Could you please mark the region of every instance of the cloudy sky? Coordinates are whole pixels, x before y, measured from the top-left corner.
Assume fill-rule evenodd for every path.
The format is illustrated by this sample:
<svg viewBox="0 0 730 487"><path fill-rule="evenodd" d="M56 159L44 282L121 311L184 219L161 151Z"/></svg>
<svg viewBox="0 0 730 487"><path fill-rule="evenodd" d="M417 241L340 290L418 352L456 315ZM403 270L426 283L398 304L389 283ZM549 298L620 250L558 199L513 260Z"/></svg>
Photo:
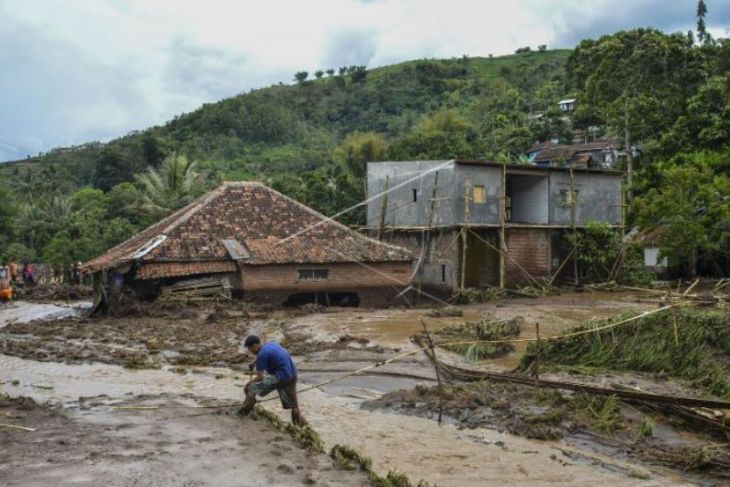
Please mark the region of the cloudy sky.
<svg viewBox="0 0 730 487"><path fill-rule="evenodd" d="M511 53L519 46L573 47L578 40L640 26L653 26L669 32L693 28L696 0L267 0L0 0L0 161L14 159L55 147L108 139L167 120L180 113L193 110L199 105L277 82L290 82L294 72L360 64L372 67L422 57L480 56ZM715 36L730 36L730 0L706 0L709 10L707 23Z"/></svg>

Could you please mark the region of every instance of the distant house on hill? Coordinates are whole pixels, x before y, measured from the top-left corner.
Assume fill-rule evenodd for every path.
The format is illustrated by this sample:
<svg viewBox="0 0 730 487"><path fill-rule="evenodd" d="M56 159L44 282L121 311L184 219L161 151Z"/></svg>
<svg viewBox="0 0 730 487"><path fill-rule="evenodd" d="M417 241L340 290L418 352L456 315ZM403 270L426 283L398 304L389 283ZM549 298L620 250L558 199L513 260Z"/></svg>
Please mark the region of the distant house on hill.
<svg viewBox="0 0 730 487"><path fill-rule="evenodd" d="M558 106L561 111L565 113L569 113L574 111L576 106L576 100L575 98L571 98L569 99L565 99L561 100L558 102Z"/></svg>
<svg viewBox="0 0 730 487"><path fill-rule="evenodd" d="M587 143L564 145L549 142L536 144L526 151L528 161L535 164L545 166L563 166L587 168L597 168L610 169L614 167L619 157L620 152L612 141L605 139Z"/></svg>
<svg viewBox="0 0 730 487"><path fill-rule="evenodd" d="M407 250L368 238L264 185L251 182L229 182L85 264L83 268L93 274L97 301L111 294L133 295L139 298L155 298L164 291L179 288L195 289L197 282L214 279L227 282L233 296L276 304L302 304L308 302L355 305L362 303L390 301L399 292L392 288L409 286L412 257Z"/></svg>

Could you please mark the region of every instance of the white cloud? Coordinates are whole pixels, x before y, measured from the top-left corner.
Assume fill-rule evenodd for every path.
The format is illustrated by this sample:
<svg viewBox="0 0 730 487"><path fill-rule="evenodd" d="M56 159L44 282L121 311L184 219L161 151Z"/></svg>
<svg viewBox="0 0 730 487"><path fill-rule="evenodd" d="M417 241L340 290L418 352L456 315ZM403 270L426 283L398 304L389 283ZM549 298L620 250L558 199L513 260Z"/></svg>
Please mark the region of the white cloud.
<svg viewBox="0 0 730 487"><path fill-rule="evenodd" d="M0 160L22 155L7 145L21 146L31 152L98 139L104 140L171 119L176 114L194 109L201 104L280 81L289 82L296 71L333 68L351 64L367 64L372 67L415 58L509 53L519 46L544 44L571 47L577 39L641 25L653 25L672 30L693 27L694 1L665 2L661 0L566 0L370 0L250 1L238 0L47 0L43 2L0 0ZM724 34L730 22L730 8L718 0L708 2L712 32Z"/></svg>

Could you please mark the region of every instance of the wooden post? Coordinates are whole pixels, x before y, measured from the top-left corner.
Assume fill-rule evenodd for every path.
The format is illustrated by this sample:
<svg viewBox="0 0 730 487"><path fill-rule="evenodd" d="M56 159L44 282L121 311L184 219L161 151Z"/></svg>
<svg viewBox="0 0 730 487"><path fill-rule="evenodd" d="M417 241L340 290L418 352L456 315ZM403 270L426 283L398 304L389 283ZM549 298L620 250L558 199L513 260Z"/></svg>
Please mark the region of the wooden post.
<svg viewBox="0 0 730 487"><path fill-rule="evenodd" d="M432 191L428 219L428 223L426 229L422 231L422 247L421 258L418 263L418 268L414 274L417 275L421 273L424 267L425 263L429 261L431 250L431 234L434 214L436 201L439 172L437 171L434 178L434 183ZM419 278L417 285L417 291L416 301L421 296L422 286L422 279Z"/></svg>
<svg viewBox="0 0 730 487"><path fill-rule="evenodd" d="M535 363L535 370L534 368L535 376L535 386L538 387L539 385L540 368L541 350L541 344L540 335L539 322L536 322L535 326L536 334L536 339L537 339L536 343L537 349Z"/></svg>
<svg viewBox="0 0 730 487"><path fill-rule="evenodd" d="M621 213L620 217L621 229L621 234L624 238L626 231L625 233L626 219L626 210L627 206L626 204L625 189L622 185L621 194L621 201L620 206ZM622 245L623 243L623 237L622 239Z"/></svg>
<svg viewBox="0 0 730 487"><path fill-rule="evenodd" d="M385 223L387 207L388 200L389 182L389 175L386 175L385 183L384 188L383 199L381 207L380 220L377 236L377 240L382 240L382 234Z"/></svg>
<svg viewBox="0 0 730 487"><path fill-rule="evenodd" d="M421 319L422 326L426 337L431 355L431 359L434 366L437 380L437 388L439 399L439 406L438 423L440 426L442 421L443 401L442 386L441 382L440 373L435 353L435 350L433 342L427 328L425 321Z"/></svg>
<svg viewBox="0 0 730 487"><path fill-rule="evenodd" d="M571 220L571 227L573 238L573 262L574 280L576 287L579 283L578 260L578 238L576 226L576 207L577 203L576 198L574 172L572 166L569 172L570 176Z"/></svg>
<svg viewBox="0 0 730 487"><path fill-rule="evenodd" d="M500 211L499 248L502 250L498 253L499 263L499 286L502 290L505 286L505 258L504 254L507 250L506 245L505 227L506 221L506 164L503 164L501 170L501 186Z"/></svg>
<svg viewBox="0 0 730 487"><path fill-rule="evenodd" d="M668 302L671 307L672 318L673 330L675 345L678 349L679 346L679 340L677 323L676 310L674 306L673 298L673 294L671 288L668 291Z"/></svg>
<svg viewBox="0 0 730 487"><path fill-rule="evenodd" d="M470 200L469 193L471 185L471 182L468 176L465 183L464 206L464 220L461 231L462 239L462 248L461 271L461 279L460 288L465 290L466 261L467 251L468 247L467 240L468 235L466 230L469 218L469 206Z"/></svg>
<svg viewBox="0 0 730 487"><path fill-rule="evenodd" d="M627 197L629 205L633 199L633 179L634 167L633 154L631 146L631 140L629 128L629 122L628 101L625 101L625 142L625 148L627 159Z"/></svg>

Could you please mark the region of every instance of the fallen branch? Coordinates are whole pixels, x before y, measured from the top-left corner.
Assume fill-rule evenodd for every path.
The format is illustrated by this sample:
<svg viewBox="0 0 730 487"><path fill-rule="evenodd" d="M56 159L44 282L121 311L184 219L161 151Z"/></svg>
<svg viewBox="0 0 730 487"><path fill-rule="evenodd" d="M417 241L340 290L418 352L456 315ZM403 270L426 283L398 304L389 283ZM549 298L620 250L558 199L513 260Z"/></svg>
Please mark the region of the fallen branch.
<svg viewBox="0 0 730 487"><path fill-rule="evenodd" d="M24 431L33 432L37 430L35 428L31 428L15 425L10 424L0 423L0 427L4 427L6 428L20 430Z"/></svg>

